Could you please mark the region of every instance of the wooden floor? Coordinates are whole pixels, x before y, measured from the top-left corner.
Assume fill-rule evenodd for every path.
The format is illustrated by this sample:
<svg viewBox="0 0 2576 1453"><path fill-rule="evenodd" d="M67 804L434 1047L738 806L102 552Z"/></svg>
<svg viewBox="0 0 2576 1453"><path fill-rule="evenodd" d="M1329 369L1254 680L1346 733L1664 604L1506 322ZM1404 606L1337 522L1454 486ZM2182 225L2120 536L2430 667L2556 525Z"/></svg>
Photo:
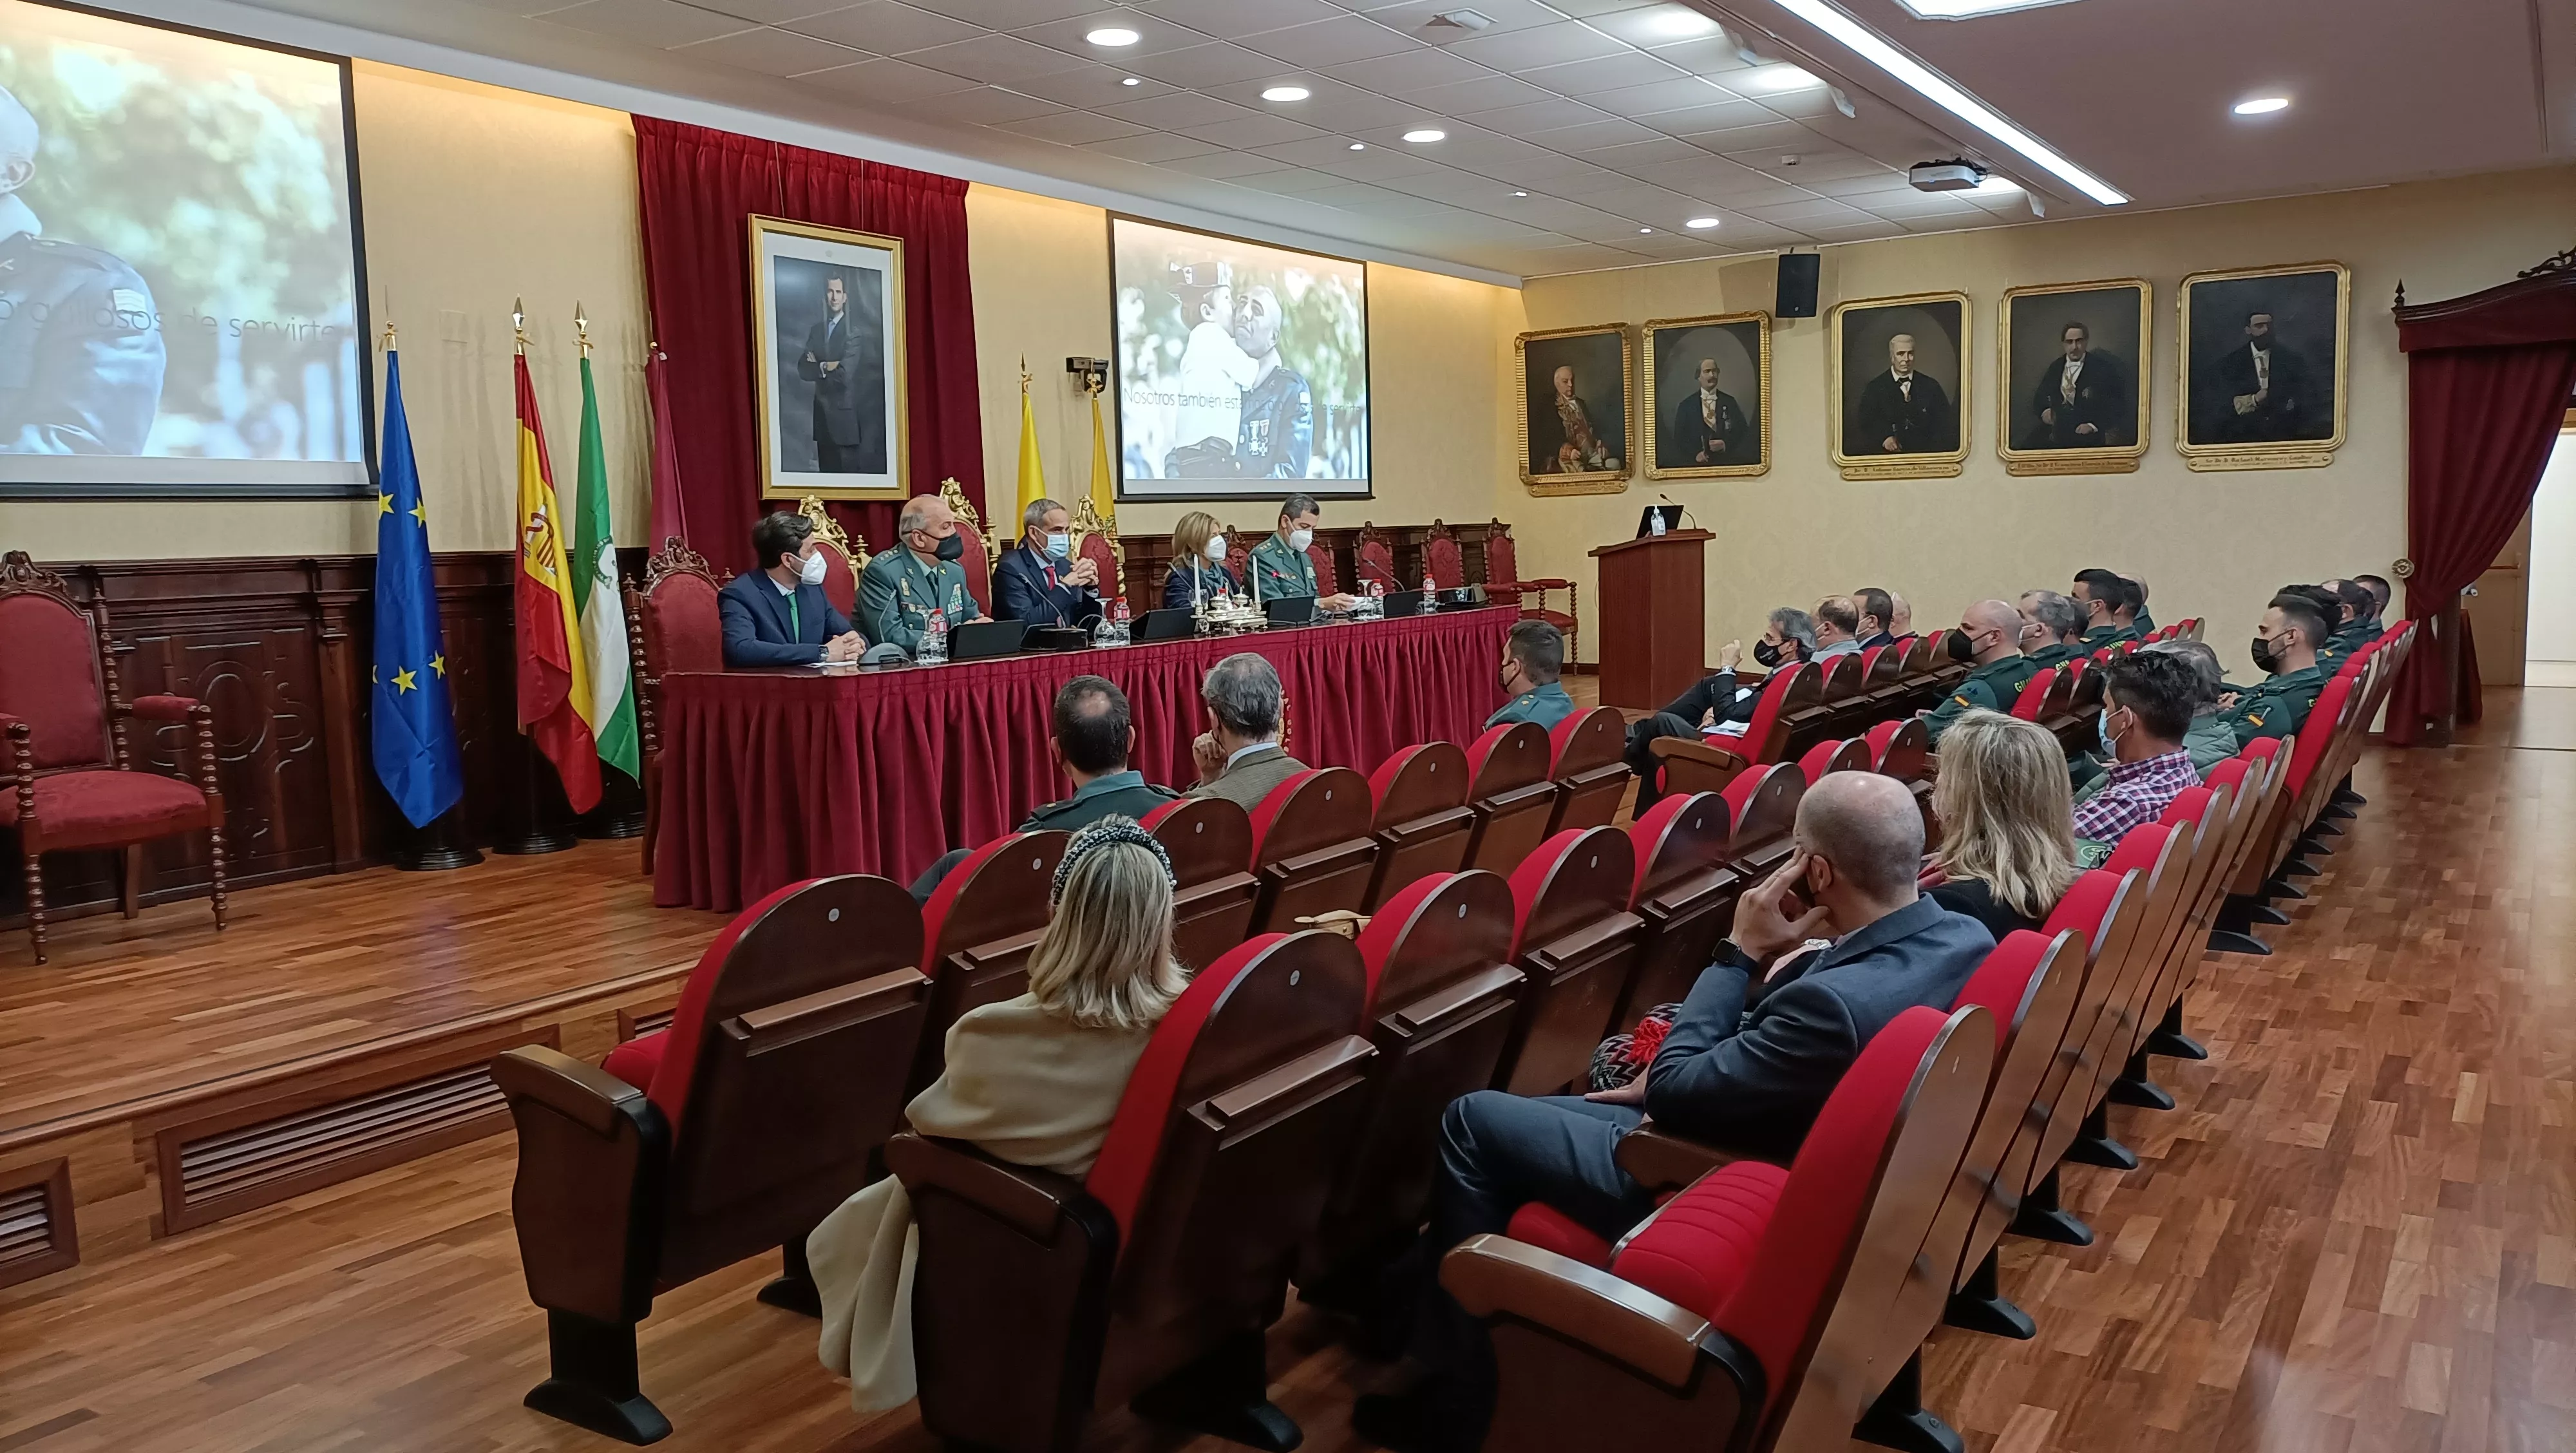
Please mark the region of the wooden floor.
<svg viewBox="0 0 2576 1453"><path fill-rule="evenodd" d="M2223 1453L2228 1450L2556 1453L2576 1446L2576 710L2537 691L2528 704L2494 693L2489 721L2448 751L2370 754L2355 783L2371 800L2267 959L2208 959L2189 1005L2208 1063L2156 1062L2179 1111L2114 1110L2113 1124L2147 1160L2130 1175L2070 1168L2069 1197L2101 1234L2083 1251L2008 1240L2004 1283L2040 1320L2041 1339L2022 1345L1945 1331L1931 1349L1928 1398L1983 1453ZM544 1329L524 1297L507 1210L512 1144L504 1135L159 1243L115 1263L0 1292L0 1451L604 1450L617 1446L527 1413L517 1399L541 1374ZM933 1446L909 1412L863 1421L813 1358L814 1325L750 1299L767 1270L747 1265L664 1297L644 1332L645 1384L677 1425L671 1450L920 1451ZM400 988L394 973L430 880L344 880L328 920L291 909L304 954L364 934L388 970L385 1004L436 991L470 994L480 956L687 954L710 921L634 910L603 849L500 866L508 903L465 892L437 912L479 948L444 957L454 984ZM1352 1448L1346 1410L1382 1371L1348 1359L1319 1318L1297 1311L1273 1335L1277 1395L1321 1453ZM1 1039L25 1040L47 992L0 968ZM1101 1420L1099 1448L1177 1448L1122 1414ZM2 1043L13 1104L64 1092L22 1088L17 1045ZM282 964L268 989L243 992L243 1023L296 977ZM245 923L293 889L240 897ZM82 938L92 973L124 948ZM391 1012L366 1000L301 1023ZM155 935L163 976L189 971ZM98 1014L121 1001L81 976ZM575 943L537 930L579 923Z"/></svg>

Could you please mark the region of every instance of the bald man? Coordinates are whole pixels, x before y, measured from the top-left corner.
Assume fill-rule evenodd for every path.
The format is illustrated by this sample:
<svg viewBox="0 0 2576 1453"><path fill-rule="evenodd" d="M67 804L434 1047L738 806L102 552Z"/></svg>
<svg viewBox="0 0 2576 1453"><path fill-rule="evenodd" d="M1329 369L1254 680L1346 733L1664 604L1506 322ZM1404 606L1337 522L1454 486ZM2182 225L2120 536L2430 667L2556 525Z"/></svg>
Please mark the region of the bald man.
<svg viewBox="0 0 2576 1453"><path fill-rule="evenodd" d="M1693 987L1649 1068L1626 1087L1589 1096L1530 1099L1486 1090L1455 1100L1442 1118L1440 1170L1423 1266L1472 1235L1504 1231L1519 1206L1540 1201L1614 1240L1655 1209L1655 1195L1617 1167L1617 1142L1646 1115L1677 1134L1782 1161L1794 1154L1837 1082L1879 1030L1910 1006L1948 1008L1995 941L1978 921L1949 911L1916 889L1924 836L1921 814L1904 784L1880 774L1849 772L1825 776L1801 799L1790 862L1738 899L1732 936ZM1476 1449L1492 1412L1492 1356L1484 1330L1434 1280L1423 1289L1410 1350L1430 1372L1410 1393L1360 1398L1352 1427L1381 1446L1400 1449ZM1832 939L1819 953L1797 955L1810 938ZM1747 1009L1757 984L1767 991Z"/></svg>
<svg viewBox="0 0 2576 1453"><path fill-rule="evenodd" d="M1923 716L1929 736L1935 746L1948 726L1966 711L1979 708L2008 712L2039 669L2025 655L2019 640L2024 620L2016 607L1998 600L1984 600L1969 606L1946 643L1951 659L1973 663L1973 669L1944 701Z"/></svg>
<svg viewBox="0 0 2576 1453"><path fill-rule="evenodd" d="M907 502L898 520L898 547L876 554L861 574L859 598L861 629L870 641L895 644L916 656L934 613L942 615L948 628L985 618L969 589L961 561L966 543L952 509L937 495L922 495Z"/></svg>
<svg viewBox="0 0 2576 1453"><path fill-rule="evenodd" d="M42 236L42 222L18 193L36 174L40 137L35 118L7 90L0 90L0 454L136 456L143 453L156 414L167 362L150 290L136 271L114 253Z"/></svg>

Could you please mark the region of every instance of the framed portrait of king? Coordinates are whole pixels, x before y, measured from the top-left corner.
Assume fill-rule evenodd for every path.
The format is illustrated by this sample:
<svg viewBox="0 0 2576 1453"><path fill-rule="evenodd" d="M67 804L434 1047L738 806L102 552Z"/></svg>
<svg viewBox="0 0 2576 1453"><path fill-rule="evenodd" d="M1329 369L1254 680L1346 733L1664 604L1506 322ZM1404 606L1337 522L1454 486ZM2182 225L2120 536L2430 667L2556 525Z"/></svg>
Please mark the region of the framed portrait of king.
<svg viewBox="0 0 2576 1453"><path fill-rule="evenodd" d="M799 498L898 500L907 497L903 250L900 239L755 215L748 219L756 431L764 499Z"/></svg>
<svg viewBox="0 0 2576 1453"><path fill-rule="evenodd" d="M2180 386L2177 446L2193 470L2323 467L2346 438L2350 270L2331 261L2191 274L2183 280L2178 301Z"/></svg>
<svg viewBox="0 0 2576 1453"><path fill-rule="evenodd" d="M1957 291L1858 300L1836 304L1829 313L1829 423L1831 458L1847 481L1952 477L1961 474L1969 437L1970 319L1967 295Z"/></svg>
<svg viewBox="0 0 2576 1453"><path fill-rule="evenodd" d="M1519 425L1521 480L1534 496L1622 492L1631 473L1631 407L1633 356L1628 326L1622 323L1525 333L1515 339L1525 399Z"/></svg>
<svg viewBox="0 0 2576 1453"><path fill-rule="evenodd" d="M1755 311L1690 318L1649 320L1643 327L1643 422L1647 479L1658 481L1760 476L1770 468L1770 313Z"/></svg>
<svg viewBox="0 0 2576 1453"><path fill-rule="evenodd" d="M1999 306L2000 393L1998 450L2011 475L2054 475L2134 472L2146 449L2150 416L2147 362L2152 358L2150 283L2140 278L2015 287L2006 291Z"/></svg>

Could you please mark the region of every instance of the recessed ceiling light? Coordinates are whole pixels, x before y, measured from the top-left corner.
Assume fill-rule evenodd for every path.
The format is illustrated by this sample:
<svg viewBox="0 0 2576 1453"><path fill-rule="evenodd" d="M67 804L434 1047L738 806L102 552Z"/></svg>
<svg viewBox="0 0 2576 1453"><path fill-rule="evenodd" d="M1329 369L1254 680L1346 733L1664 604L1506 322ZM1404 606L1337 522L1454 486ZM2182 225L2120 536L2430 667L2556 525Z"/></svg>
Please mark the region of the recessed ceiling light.
<svg viewBox="0 0 2576 1453"><path fill-rule="evenodd" d="M2235 104L2232 110L2237 116L2251 116L2268 114L2285 110L2290 106L2289 98L2277 96L2251 98Z"/></svg>
<svg viewBox="0 0 2576 1453"><path fill-rule="evenodd" d="M1296 102L1308 99L1311 93L1307 88L1293 85L1282 85L1268 88L1261 93L1263 100L1274 102Z"/></svg>
<svg viewBox="0 0 2576 1453"><path fill-rule="evenodd" d="M1514 190L1511 195L1516 198L1525 198L1530 194L1525 190Z"/></svg>
<svg viewBox="0 0 2576 1453"><path fill-rule="evenodd" d="M1124 27L1111 26L1094 29L1086 33L1085 39L1091 44L1106 47L1122 47L1132 45L1139 41L1141 35L1135 30Z"/></svg>
<svg viewBox="0 0 2576 1453"><path fill-rule="evenodd" d="M1653 229L1649 227L1639 227L1638 232L1642 235L1651 234Z"/></svg>
<svg viewBox="0 0 2576 1453"><path fill-rule="evenodd" d="M1353 152L1359 152L1367 149L1365 143L1357 142L1353 142L1349 144L1348 149Z"/></svg>
<svg viewBox="0 0 2576 1453"><path fill-rule="evenodd" d="M1646 28L1657 35L1675 38L1688 38L1706 35L1720 28L1716 21L1694 10L1677 5L1658 10L1649 20Z"/></svg>
<svg viewBox="0 0 2576 1453"><path fill-rule="evenodd" d="M1755 67L1723 78L1721 83L1734 89L1765 93L1779 93L1821 85L1821 79L1795 64L1775 63Z"/></svg>
<svg viewBox="0 0 2576 1453"><path fill-rule="evenodd" d="M1720 219L1715 217L1704 217L1691 218L1685 224L1688 228L1702 230L1714 228L1720 225Z"/></svg>
<svg viewBox="0 0 2576 1453"><path fill-rule="evenodd" d="M1122 86L1133 87L1141 85L1141 78L1133 77L1127 77L1121 80Z"/></svg>
<svg viewBox="0 0 2576 1453"><path fill-rule="evenodd" d="M1445 139L1445 130L1433 128L1417 128L1403 133L1402 140L1414 144L1426 144L1435 143Z"/></svg>

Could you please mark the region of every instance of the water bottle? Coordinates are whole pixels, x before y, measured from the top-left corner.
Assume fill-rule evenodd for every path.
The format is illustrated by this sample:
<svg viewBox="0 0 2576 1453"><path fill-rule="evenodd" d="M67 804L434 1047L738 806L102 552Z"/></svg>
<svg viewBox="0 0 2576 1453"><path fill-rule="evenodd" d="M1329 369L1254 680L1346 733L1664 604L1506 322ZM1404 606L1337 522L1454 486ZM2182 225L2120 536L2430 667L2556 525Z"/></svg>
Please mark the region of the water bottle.
<svg viewBox="0 0 2576 1453"><path fill-rule="evenodd" d="M1129 608L1124 596L1115 598L1112 617L1114 623L1113 644L1126 647L1131 641L1131 620Z"/></svg>
<svg viewBox="0 0 2576 1453"><path fill-rule="evenodd" d="M1438 590L1434 578L1427 569L1422 582L1422 610L1426 612L1437 608Z"/></svg>
<svg viewBox="0 0 2576 1453"><path fill-rule="evenodd" d="M944 611L934 610L929 613L925 632L916 655L919 664L945 664L948 655L947 628Z"/></svg>
<svg viewBox="0 0 2576 1453"><path fill-rule="evenodd" d="M1668 532L1663 512L1659 509L1652 509L1650 513L1650 521L1649 528L1651 536L1661 536Z"/></svg>

